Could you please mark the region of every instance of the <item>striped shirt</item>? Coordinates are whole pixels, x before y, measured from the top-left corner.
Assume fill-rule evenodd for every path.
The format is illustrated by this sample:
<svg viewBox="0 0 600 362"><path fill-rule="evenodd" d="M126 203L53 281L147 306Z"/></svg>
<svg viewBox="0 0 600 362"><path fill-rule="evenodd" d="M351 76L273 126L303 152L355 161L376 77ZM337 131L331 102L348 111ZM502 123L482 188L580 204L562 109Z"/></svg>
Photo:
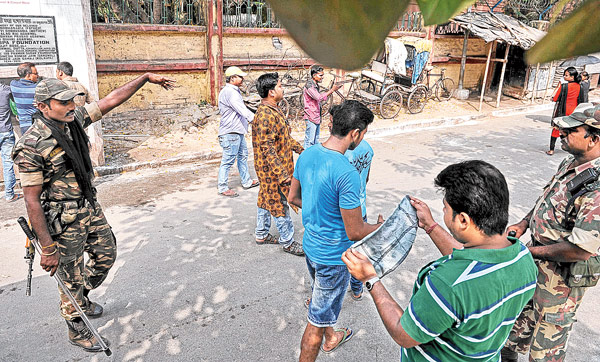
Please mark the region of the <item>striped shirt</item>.
<svg viewBox="0 0 600 362"><path fill-rule="evenodd" d="M24 79L20 79L11 81L10 86L17 109L20 126L25 127L31 126L32 122L31 115L37 111L34 105L34 100L35 90L37 83Z"/></svg>
<svg viewBox="0 0 600 362"><path fill-rule="evenodd" d="M402 327L413 339L421 344L409 349L401 348L401 361L499 361L501 350L515 321L528 301L532 298L536 285L537 269L529 250L515 238L509 238L514 245L501 249L472 249L454 250L452 254L441 258L424 267L419 273L410 303L401 319Z"/></svg>

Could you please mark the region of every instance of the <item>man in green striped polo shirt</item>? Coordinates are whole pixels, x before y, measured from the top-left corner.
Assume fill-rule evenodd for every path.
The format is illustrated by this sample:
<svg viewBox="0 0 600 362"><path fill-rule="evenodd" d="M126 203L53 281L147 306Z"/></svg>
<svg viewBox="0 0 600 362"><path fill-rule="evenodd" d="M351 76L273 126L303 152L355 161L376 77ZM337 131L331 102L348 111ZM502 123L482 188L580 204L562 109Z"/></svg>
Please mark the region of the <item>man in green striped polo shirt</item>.
<svg viewBox="0 0 600 362"><path fill-rule="evenodd" d="M537 269L527 248L517 239L504 235L508 219L509 194L505 178L499 170L486 162L474 160L450 165L435 178L435 185L444 191L444 222L450 234L435 222L427 205L414 197L410 199L417 212L419 226L425 230L443 256L427 265L419 272L406 313L392 298L379 279L367 257L352 249L348 249L342 257L352 275L363 282L371 294L381 318L390 335L401 347L401 361L500 361L500 352L517 317L534 293L537 275Z"/></svg>

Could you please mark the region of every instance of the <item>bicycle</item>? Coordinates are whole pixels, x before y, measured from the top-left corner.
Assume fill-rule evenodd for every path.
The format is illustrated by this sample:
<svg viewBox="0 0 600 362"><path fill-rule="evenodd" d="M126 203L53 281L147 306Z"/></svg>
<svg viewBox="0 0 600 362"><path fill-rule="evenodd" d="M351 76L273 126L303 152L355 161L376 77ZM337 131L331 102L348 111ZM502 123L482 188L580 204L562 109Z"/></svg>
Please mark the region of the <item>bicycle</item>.
<svg viewBox="0 0 600 362"><path fill-rule="evenodd" d="M441 73L437 74L431 74L429 69L425 69L427 84L420 83L414 84L413 87L408 90L409 95L407 101L407 108L410 113L414 114L422 111L429 98L435 97L440 102L449 100L456 89L455 83L452 79L445 76L445 68L441 68ZM428 85L432 76L439 76L440 78L435 82L431 88ZM422 82L424 76L422 73L417 82Z"/></svg>

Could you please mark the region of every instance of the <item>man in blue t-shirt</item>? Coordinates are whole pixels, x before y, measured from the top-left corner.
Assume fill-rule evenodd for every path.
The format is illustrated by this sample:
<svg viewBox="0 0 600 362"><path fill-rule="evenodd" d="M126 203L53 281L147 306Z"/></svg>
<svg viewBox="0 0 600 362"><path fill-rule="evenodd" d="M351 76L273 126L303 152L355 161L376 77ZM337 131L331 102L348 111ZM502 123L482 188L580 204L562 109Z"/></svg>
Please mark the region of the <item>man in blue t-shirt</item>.
<svg viewBox="0 0 600 362"><path fill-rule="evenodd" d="M18 66L17 73L20 79L11 81L10 85L12 94L16 105L21 133L24 134L32 124L32 120L31 116L38 110L34 105L34 95L36 86L39 79L38 73L35 64L27 62Z"/></svg>
<svg viewBox="0 0 600 362"><path fill-rule="evenodd" d="M313 282L312 296L308 308L308 322L302 338L300 361L315 361L320 348L325 353L332 352L352 337L353 331L348 328L334 329L343 303L343 298L351 276L341 259L342 254L356 241L361 239L378 228L383 221L380 214L378 224L368 224L363 221L360 198L360 178L356 169L349 163L343 154L349 149L355 149L361 142L367 130L368 125L373 121L373 114L366 106L357 101L346 101L333 110L333 123L330 137L325 142L306 149L299 157L294 172L288 199L290 203L302 208L302 221L305 228L303 240L303 244L308 270Z"/></svg>
<svg viewBox="0 0 600 362"><path fill-rule="evenodd" d="M360 180L360 198L363 221L368 222L366 210L366 185L369 179L371 163L374 155L374 151L368 142L364 138L354 150L347 150L344 155L357 170L359 172ZM352 296L354 300L361 300L363 287L362 282L351 276L350 284L352 292Z"/></svg>

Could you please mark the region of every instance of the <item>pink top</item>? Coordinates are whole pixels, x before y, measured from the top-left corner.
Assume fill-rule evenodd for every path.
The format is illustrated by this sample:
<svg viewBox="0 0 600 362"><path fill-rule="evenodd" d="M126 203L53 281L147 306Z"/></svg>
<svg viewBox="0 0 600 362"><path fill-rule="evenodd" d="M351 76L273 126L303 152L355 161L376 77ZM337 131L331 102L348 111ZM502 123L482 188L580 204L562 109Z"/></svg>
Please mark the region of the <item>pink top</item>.
<svg viewBox="0 0 600 362"><path fill-rule="evenodd" d="M313 80L309 80L303 90L304 106L304 118L310 121L315 124L321 124L321 103L325 101L328 97L327 98L326 92L320 93L316 85Z"/></svg>

